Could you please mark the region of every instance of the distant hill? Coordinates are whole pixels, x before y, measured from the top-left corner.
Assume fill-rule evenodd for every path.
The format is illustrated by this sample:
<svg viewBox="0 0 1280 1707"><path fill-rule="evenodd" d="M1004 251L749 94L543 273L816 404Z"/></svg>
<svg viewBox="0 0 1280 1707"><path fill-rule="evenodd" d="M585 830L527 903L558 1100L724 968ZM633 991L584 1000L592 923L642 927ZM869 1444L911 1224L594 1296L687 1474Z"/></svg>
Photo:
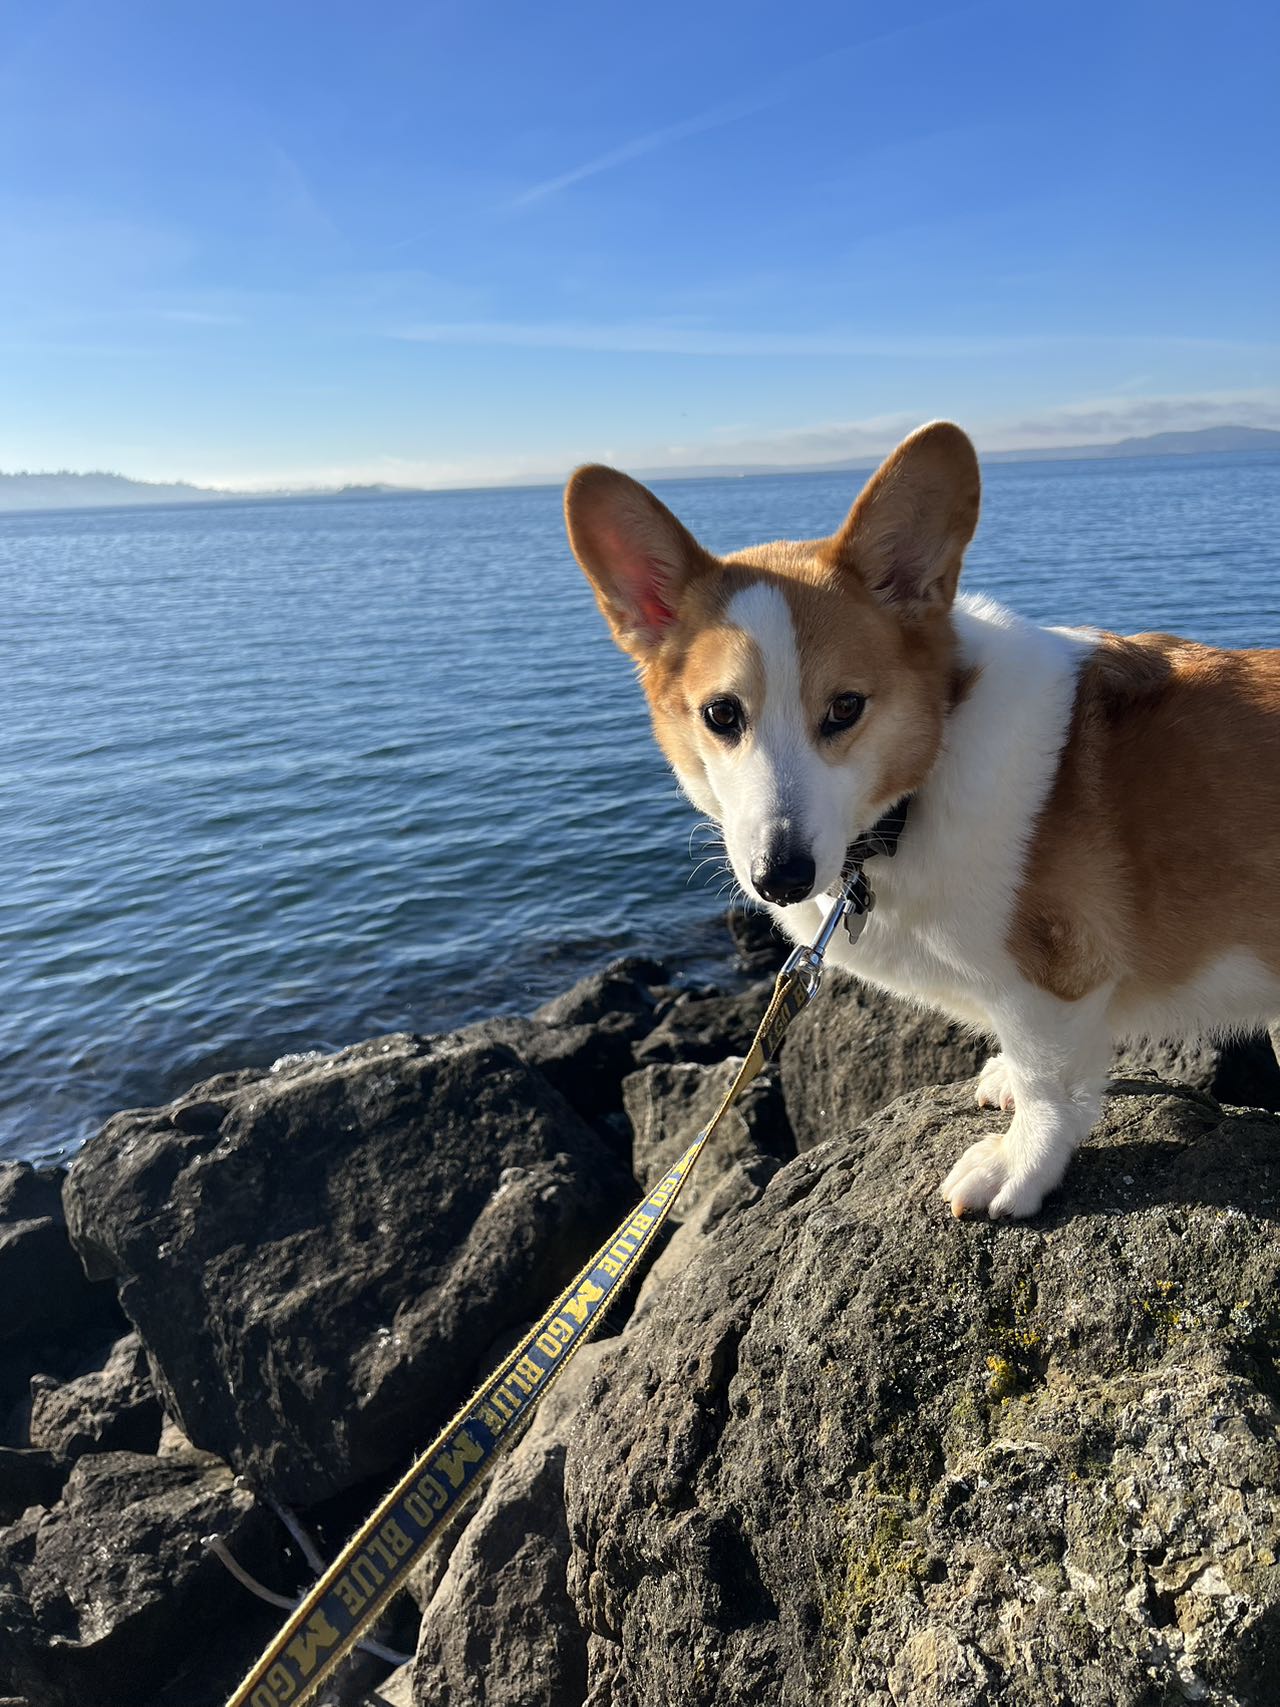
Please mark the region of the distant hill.
<svg viewBox="0 0 1280 1707"><path fill-rule="evenodd" d="M1103 444L1022 448L982 452L981 459L985 464L1256 452L1280 453L1280 431L1240 426L1225 426L1198 430L1172 431ZM810 464L745 464L638 470L640 478L659 480L856 471L875 468L883 457L869 454L858 457ZM893 446L886 445L884 455Z"/></svg>
<svg viewBox="0 0 1280 1707"><path fill-rule="evenodd" d="M134 480L120 474L105 472L77 473L62 471L54 473L0 473L0 512L8 511L259 500L381 496L412 493L415 488L370 484L246 493L208 488L185 482L157 483ZM1017 449L982 453L985 464L1252 452L1280 453L1280 431L1238 425L1133 437L1109 444ZM868 456L814 464L745 464L637 470L639 476L657 481L760 475L854 471L876 467L880 457ZM517 484L552 484L555 477L551 476Z"/></svg>
<svg viewBox="0 0 1280 1707"><path fill-rule="evenodd" d="M183 482L167 483L142 482L109 472L78 473L61 471L53 473L0 473L0 510L47 509L208 502L224 498L227 494Z"/></svg>
<svg viewBox="0 0 1280 1707"><path fill-rule="evenodd" d="M985 461L1079 460L1084 459L1280 451L1280 431L1242 426L1225 426L1195 430L1165 432L1139 437L1131 437L1106 445L1063 447L996 452L986 455Z"/></svg>
<svg viewBox="0 0 1280 1707"><path fill-rule="evenodd" d="M146 482L109 472L78 473L63 470L55 473L20 472L0 474L0 511L137 506L320 497L373 497L413 490L384 484L351 484L344 487L244 492L203 487L187 482Z"/></svg>

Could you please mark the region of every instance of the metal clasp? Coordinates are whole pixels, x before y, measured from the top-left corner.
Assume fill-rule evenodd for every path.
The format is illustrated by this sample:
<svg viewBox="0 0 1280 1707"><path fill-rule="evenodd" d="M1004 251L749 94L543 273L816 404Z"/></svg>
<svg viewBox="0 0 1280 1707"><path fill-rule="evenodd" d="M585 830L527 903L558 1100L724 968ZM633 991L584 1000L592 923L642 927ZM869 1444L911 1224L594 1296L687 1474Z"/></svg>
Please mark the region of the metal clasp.
<svg viewBox="0 0 1280 1707"><path fill-rule="evenodd" d="M780 976L796 975L804 981L806 1000L811 1000L817 993L821 983L823 964L823 957L814 947L802 946L795 949L781 968Z"/></svg>
<svg viewBox="0 0 1280 1707"><path fill-rule="evenodd" d="M839 896L833 901L812 944L796 948L782 967L782 974L796 974L804 980L808 1000L816 995L821 982L825 955L835 931L843 919L850 942L856 942L874 905L874 896L860 864L850 873Z"/></svg>

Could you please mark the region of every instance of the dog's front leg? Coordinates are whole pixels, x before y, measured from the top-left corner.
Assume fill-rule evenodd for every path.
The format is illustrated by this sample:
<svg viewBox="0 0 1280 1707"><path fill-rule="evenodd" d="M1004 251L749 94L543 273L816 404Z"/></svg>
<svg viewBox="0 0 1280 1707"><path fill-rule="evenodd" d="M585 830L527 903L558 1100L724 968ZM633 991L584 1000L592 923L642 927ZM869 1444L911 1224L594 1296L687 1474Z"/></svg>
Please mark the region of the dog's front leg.
<svg viewBox="0 0 1280 1707"><path fill-rule="evenodd" d="M1016 1005L992 1011L992 1021L1001 1045L1000 1067L1015 1111L1007 1132L988 1136L967 1148L940 1188L955 1214L984 1209L993 1217L1033 1215L1064 1175L1072 1153L1089 1132L1097 1117L1110 1056L1111 1038L1105 1014L1111 991L1101 989L1076 1002L1064 1002L1027 986Z"/></svg>

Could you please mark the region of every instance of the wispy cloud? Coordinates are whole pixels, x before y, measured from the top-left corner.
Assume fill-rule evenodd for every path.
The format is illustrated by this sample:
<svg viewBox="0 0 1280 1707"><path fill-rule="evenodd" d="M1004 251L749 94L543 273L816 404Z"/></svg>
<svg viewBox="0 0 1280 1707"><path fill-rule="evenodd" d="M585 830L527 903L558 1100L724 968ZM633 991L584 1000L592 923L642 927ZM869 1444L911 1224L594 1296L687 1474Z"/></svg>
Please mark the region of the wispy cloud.
<svg viewBox="0 0 1280 1707"><path fill-rule="evenodd" d="M983 436L986 447L1012 449L1112 442L1125 437L1230 425L1280 429L1280 391L1260 389L1170 396L1114 397L1071 403L1032 415L992 424Z"/></svg>
<svg viewBox="0 0 1280 1707"><path fill-rule="evenodd" d="M171 471L147 478L189 478L193 484L224 491L263 492L332 490L349 485L386 485L403 488L455 488L527 483L552 483L568 472L569 458L562 467L544 453L442 457L379 455L334 462L305 462L268 468L210 464L193 475L174 476Z"/></svg>
<svg viewBox="0 0 1280 1707"><path fill-rule="evenodd" d="M982 419L962 413L956 417L971 431L981 452L994 452L1103 444L1134 436L1228 425L1280 428L1280 391L1261 390L1168 396L1112 397L1054 405L1031 417L1003 415ZM881 457L921 421L915 414L896 414L818 423L770 432L727 428L697 443L656 446L624 459L632 466L673 471L756 465L799 467Z"/></svg>
<svg viewBox="0 0 1280 1707"><path fill-rule="evenodd" d="M837 329L801 332L715 328L678 321L627 322L466 320L419 323L393 330L389 335L403 341L434 344L578 350L620 353L739 357L863 357L896 360L943 360L1014 354L1034 350L1117 346L1270 352L1277 346L1238 340L1154 334L1113 334L1038 332L964 336L926 332L884 335Z"/></svg>
<svg viewBox="0 0 1280 1707"><path fill-rule="evenodd" d="M688 138L716 130L781 104L787 97L787 91L779 90L771 95L717 106L689 118L643 134L560 174L532 186L513 199L509 206L513 209L530 205L554 195L584 180L632 161Z"/></svg>
<svg viewBox="0 0 1280 1707"><path fill-rule="evenodd" d="M739 357L856 356L927 359L984 355L1040 346L1047 341L1039 336L954 337L930 335L891 337L832 331L801 333L765 330L737 331L670 322L625 323L476 321L417 323L390 334L404 341L436 344L566 349L620 353Z"/></svg>
<svg viewBox="0 0 1280 1707"><path fill-rule="evenodd" d="M642 134L525 190L506 205L512 210L539 202L587 179L697 135L708 133L783 104L808 84L819 69L857 60L865 74L867 55L877 49L926 33L933 34L940 25L954 26L992 9L991 0L977 0L939 18L918 20L879 30L784 68L771 93L714 106L688 118Z"/></svg>

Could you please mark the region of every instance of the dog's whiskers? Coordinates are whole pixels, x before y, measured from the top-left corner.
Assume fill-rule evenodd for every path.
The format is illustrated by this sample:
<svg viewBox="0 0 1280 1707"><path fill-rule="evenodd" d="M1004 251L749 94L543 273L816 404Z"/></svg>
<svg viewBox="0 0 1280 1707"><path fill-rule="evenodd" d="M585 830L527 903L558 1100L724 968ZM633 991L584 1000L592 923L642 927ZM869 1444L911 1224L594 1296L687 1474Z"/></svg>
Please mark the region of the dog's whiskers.
<svg viewBox="0 0 1280 1707"><path fill-rule="evenodd" d="M715 882L718 873L732 880L733 875L721 826L709 820L704 820L695 824L689 833L688 848L690 859L695 856L694 837L704 838L698 851L702 854L686 880L686 887L690 886L705 871L711 868L704 882L709 885Z"/></svg>
<svg viewBox="0 0 1280 1707"><path fill-rule="evenodd" d="M711 855L701 860L690 874L687 880L687 885L691 884L706 867L713 867L713 873L718 872L728 873L729 869L727 861L720 855ZM707 877L706 882L710 883L714 877Z"/></svg>
<svg viewBox="0 0 1280 1707"><path fill-rule="evenodd" d="M715 891L717 901L727 899L729 911L741 906L745 912L755 906L754 899L743 887L728 857L727 846L721 826L709 821L702 821L694 826L689 835L689 850L691 859L694 853L693 839L697 834L705 837L703 848L713 850L704 854L687 878L687 886L710 868L705 881L708 887L715 883L718 875L721 880Z"/></svg>
<svg viewBox="0 0 1280 1707"><path fill-rule="evenodd" d="M710 839L703 845L718 846L724 846L723 832L720 826L709 820L696 822L689 833L688 846L689 855L692 859L694 852L693 842L695 836L701 835Z"/></svg>

